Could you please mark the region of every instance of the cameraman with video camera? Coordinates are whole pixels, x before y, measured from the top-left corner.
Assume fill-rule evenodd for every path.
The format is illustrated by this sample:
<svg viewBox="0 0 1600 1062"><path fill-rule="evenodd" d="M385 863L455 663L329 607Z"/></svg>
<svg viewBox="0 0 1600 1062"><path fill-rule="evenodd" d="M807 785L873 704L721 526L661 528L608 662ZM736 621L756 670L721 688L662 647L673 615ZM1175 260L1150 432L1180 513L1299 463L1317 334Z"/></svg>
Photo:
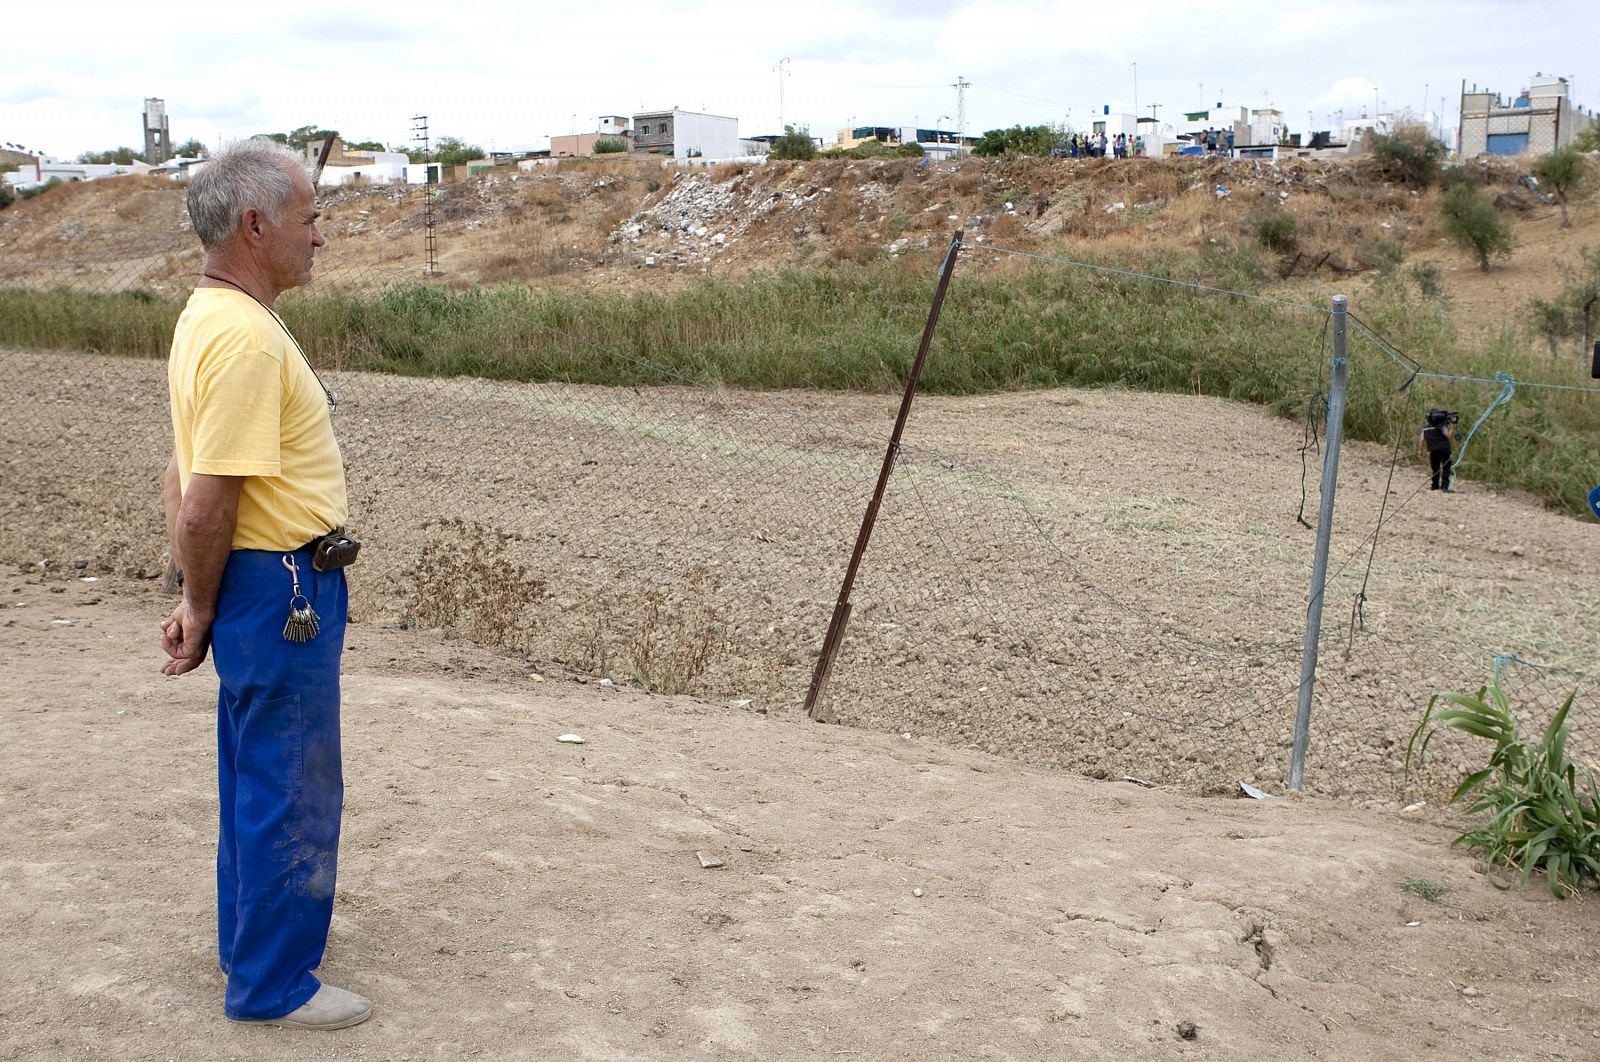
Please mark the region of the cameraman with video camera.
<svg viewBox="0 0 1600 1062"><path fill-rule="evenodd" d="M1432 472L1431 489L1453 492L1452 479L1452 442L1454 426L1459 420L1459 412L1432 408L1426 415L1426 422L1419 438L1419 454L1425 451L1429 457Z"/></svg>

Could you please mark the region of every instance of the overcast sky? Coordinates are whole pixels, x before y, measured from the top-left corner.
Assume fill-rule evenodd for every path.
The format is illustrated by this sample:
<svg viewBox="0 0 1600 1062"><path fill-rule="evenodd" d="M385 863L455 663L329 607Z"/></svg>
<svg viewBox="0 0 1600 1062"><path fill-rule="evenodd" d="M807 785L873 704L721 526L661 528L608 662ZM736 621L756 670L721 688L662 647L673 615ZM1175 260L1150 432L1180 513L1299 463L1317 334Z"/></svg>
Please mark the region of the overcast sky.
<svg viewBox="0 0 1600 1062"><path fill-rule="evenodd" d="M1294 131L1327 127L1333 114L1441 108L1453 127L1462 78L1514 96L1536 72L1570 76L1580 105L1600 106L1600 17L1595 0L1374 0L1317 3L1256 0L1203 4L1133 0L1094 4L1019 0L826 0L770 5L741 0L647 4L620 0L545 5L508 0L474 3L282 3L234 8L155 0L9 4L0 49L0 139L60 157L122 145L141 147L140 114L145 95L165 98L173 140L216 141L317 123L357 140L406 141L413 114L428 114L434 136L455 135L489 148L543 147L551 134L594 129L597 115L674 107L736 116L746 137L780 128L779 60L787 59L781 118L829 139L846 123L956 128L957 77L968 79L966 129L1082 119L1104 107L1166 118L1211 104L1279 107Z"/></svg>

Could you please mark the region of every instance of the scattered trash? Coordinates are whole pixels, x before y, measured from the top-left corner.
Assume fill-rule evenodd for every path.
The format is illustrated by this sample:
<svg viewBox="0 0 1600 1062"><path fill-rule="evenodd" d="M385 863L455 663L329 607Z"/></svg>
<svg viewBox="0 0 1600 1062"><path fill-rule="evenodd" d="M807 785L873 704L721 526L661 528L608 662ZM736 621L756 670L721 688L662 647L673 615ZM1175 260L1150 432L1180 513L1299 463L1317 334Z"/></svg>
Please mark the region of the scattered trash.
<svg viewBox="0 0 1600 1062"><path fill-rule="evenodd" d="M88 583L93 583L99 581L98 577L94 576L81 577L80 581Z"/></svg>
<svg viewBox="0 0 1600 1062"><path fill-rule="evenodd" d="M751 699L745 698L740 698L726 702L728 708L741 709L749 707L752 703Z"/></svg>
<svg viewBox="0 0 1600 1062"><path fill-rule="evenodd" d="M558 736L557 742L579 744L586 743L586 739L579 735L573 733L569 733Z"/></svg>
<svg viewBox="0 0 1600 1062"><path fill-rule="evenodd" d="M921 887L917 887L912 890L913 896L920 898L924 896L924 891Z"/></svg>
<svg viewBox="0 0 1600 1062"><path fill-rule="evenodd" d="M1239 786L1243 793L1252 799L1261 800L1267 800L1276 799L1274 796L1244 782L1240 781Z"/></svg>
<svg viewBox="0 0 1600 1062"><path fill-rule="evenodd" d="M1153 788L1154 784L1153 782L1137 778L1129 774L1124 774L1122 780L1133 783L1146 788Z"/></svg>
<svg viewBox="0 0 1600 1062"><path fill-rule="evenodd" d="M1231 193L1230 189L1223 185L1219 184L1214 187L1214 195L1218 200L1228 197Z"/></svg>
<svg viewBox="0 0 1600 1062"><path fill-rule="evenodd" d="M1421 921L1414 920L1405 923L1406 927L1417 927L1421 925Z"/></svg>
<svg viewBox="0 0 1600 1062"><path fill-rule="evenodd" d="M902 738L908 741L913 739L913 735L909 732L902 733Z"/></svg>
<svg viewBox="0 0 1600 1062"><path fill-rule="evenodd" d="M1195 1023L1185 1020L1177 1023L1176 1027L1176 1031L1179 1037L1185 1040L1196 1040L1198 1033L1198 1027Z"/></svg>
<svg viewBox="0 0 1600 1062"><path fill-rule="evenodd" d="M1461 988L1461 994L1469 998L1475 998L1480 994L1473 986L1466 986Z"/></svg>
<svg viewBox="0 0 1600 1062"><path fill-rule="evenodd" d="M726 864L720 859L709 855L701 851L697 851L696 854L699 864L704 869L713 869L722 867Z"/></svg>
<svg viewBox="0 0 1600 1062"><path fill-rule="evenodd" d="M1402 814L1414 814L1426 807L1426 802L1419 802L1408 805L1402 809Z"/></svg>
<svg viewBox="0 0 1600 1062"><path fill-rule="evenodd" d="M74 621L67 619L56 619L51 621L53 625L62 626L74 626Z"/></svg>
<svg viewBox="0 0 1600 1062"><path fill-rule="evenodd" d="M613 680L609 678L601 678L598 683L599 686L606 688L610 688L614 686Z"/></svg>

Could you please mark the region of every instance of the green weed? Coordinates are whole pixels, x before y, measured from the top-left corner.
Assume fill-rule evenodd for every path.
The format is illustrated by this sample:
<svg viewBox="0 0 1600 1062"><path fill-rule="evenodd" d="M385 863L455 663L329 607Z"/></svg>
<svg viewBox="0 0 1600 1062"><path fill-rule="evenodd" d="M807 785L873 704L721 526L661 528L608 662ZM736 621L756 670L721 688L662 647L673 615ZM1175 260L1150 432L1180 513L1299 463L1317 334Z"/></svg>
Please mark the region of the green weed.
<svg viewBox="0 0 1600 1062"><path fill-rule="evenodd" d="M1408 743L1405 764L1408 773L1414 754L1420 760L1440 726L1495 743L1486 767L1467 776L1452 794L1451 804L1471 798L1470 814L1487 813L1487 821L1462 833L1453 844L1485 854L1489 871L1520 872L1519 886L1525 886L1535 871L1544 871L1551 892L1558 897L1577 892L1588 880L1600 880L1600 792L1592 770L1581 775L1566 754L1568 716L1576 695L1575 690L1551 719L1537 743L1530 744L1523 734L1496 677L1474 697L1456 692L1435 693Z"/></svg>
<svg viewBox="0 0 1600 1062"><path fill-rule="evenodd" d="M1428 879L1413 878L1408 880L1401 886L1402 890L1434 904L1442 904L1444 896L1448 893L1447 887Z"/></svg>

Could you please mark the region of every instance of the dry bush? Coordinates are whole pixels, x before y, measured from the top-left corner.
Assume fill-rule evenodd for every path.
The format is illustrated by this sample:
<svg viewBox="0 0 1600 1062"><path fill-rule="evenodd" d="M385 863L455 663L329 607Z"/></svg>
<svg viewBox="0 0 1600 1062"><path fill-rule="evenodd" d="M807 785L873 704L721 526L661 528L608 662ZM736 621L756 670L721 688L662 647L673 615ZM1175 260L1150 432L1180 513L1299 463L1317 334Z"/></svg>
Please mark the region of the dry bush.
<svg viewBox="0 0 1600 1062"><path fill-rule="evenodd" d="M695 691L703 675L730 647L727 624L718 611L715 598L721 586L702 565L685 570L678 585L666 589L607 591L587 604L567 663L583 671L613 678L629 677L651 692L674 694Z"/></svg>
<svg viewBox="0 0 1600 1062"><path fill-rule="evenodd" d="M1014 247L1018 245L1027 234L1025 219L1019 215L1002 214L991 221L987 227L987 233L990 239L997 243Z"/></svg>
<svg viewBox="0 0 1600 1062"><path fill-rule="evenodd" d="M829 256L834 262L866 263L879 257L884 253L881 238L865 227L857 227L852 229L847 229L831 235L826 245Z"/></svg>
<svg viewBox="0 0 1600 1062"><path fill-rule="evenodd" d="M427 525L427 539L415 565L405 574L412 587L406 609L407 621L426 628L440 628L465 634L480 642L516 649L525 649L530 632L539 624L533 605L547 596L547 581L507 557L507 546L518 537L459 519L445 519Z"/></svg>

